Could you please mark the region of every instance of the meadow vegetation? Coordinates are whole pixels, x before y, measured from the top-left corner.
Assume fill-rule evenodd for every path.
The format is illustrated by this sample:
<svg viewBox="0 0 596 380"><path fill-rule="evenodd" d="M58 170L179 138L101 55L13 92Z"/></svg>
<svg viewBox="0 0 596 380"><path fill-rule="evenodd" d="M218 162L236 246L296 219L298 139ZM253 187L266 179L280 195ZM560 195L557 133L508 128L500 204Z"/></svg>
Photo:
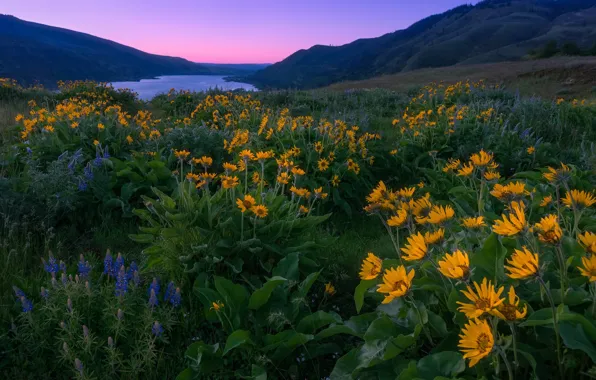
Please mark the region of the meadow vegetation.
<svg viewBox="0 0 596 380"><path fill-rule="evenodd" d="M386 90L193 93L172 91L141 103L133 93L90 82L61 83L57 92L21 87L7 79L0 84L0 255L2 262L0 281L0 370L5 378L108 379L214 378L219 379L360 379L595 378L596 369L596 102L590 100L525 97L483 82L434 83L398 93Z"/></svg>

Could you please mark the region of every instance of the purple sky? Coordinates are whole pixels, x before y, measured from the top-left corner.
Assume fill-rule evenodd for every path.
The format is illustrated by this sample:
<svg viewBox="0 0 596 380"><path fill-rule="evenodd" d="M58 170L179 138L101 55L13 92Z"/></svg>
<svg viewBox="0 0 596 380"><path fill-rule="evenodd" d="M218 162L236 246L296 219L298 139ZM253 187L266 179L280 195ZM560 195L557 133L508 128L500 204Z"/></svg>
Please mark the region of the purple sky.
<svg viewBox="0 0 596 380"><path fill-rule="evenodd" d="M476 3L476 0L235 0L56 0L1 0L0 13L10 14L22 19L79 31L105 38L152 53L184 57L192 61L226 63L267 63L279 61L297 50L311 47L316 44L339 45L361 38L374 37L406 27L424 17L441 12L465 3Z"/></svg>

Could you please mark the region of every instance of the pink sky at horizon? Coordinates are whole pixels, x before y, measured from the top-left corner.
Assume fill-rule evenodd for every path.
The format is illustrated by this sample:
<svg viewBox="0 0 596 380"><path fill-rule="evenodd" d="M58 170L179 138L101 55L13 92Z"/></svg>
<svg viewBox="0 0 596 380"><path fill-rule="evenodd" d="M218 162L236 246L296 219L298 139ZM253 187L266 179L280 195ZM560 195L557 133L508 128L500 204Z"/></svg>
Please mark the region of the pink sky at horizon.
<svg viewBox="0 0 596 380"><path fill-rule="evenodd" d="M211 1L173 0L166 2L162 0L105 0L101 1L69 0L4 0L0 6L0 13L8 14L29 21L70 29L108 39L151 53L183 57L192 61L216 63L274 63L301 49L307 49L316 44L331 45L341 45L359 38L370 38L405 28L417 21L432 14L440 13L459 5L478 2L475 0L371 0L365 1L341 0L304 0L300 1L264 0L228 0L215 4Z"/></svg>

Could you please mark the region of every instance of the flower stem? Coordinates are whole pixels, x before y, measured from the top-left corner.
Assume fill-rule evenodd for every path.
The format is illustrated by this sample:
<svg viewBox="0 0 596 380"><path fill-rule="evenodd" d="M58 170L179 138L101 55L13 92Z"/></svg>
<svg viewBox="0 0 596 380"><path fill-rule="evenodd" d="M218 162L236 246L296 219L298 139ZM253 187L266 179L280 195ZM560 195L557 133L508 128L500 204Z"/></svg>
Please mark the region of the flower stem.
<svg viewBox="0 0 596 380"><path fill-rule="evenodd" d="M564 254L561 249L561 245L560 243L556 245L556 249L555 249L559 263L560 275L560 284L561 288L560 290L561 294L561 298L560 302L564 304L564 298L566 290L566 271L567 271Z"/></svg>
<svg viewBox="0 0 596 380"><path fill-rule="evenodd" d="M500 347L497 348L497 349L500 355L504 362L507 369L508 375L509 380L513 380L514 379L513 374L513 372L510 364L507 358L505 351Z"/></svg>
<svg viewBox="0 0 596 380"><path fill-rule="evenodd" d="M434 343L431 335L427 328L424 324L421 313L414 300L413 297L410 297L410 302L416 312L423 330L428 339L430 343L430 344L434 346Z"/></svg>
<svg viewBox="0 0 596 380"><path fill-rule="evenodd" d="M512 343L514 355L514 364L515 368L518 368L519 364L518 360L516 334L515 326L514 324L510 322L509 325L512 335Z"/></svg>
<svg viewBox="0 0 596 380"><path fill-rule="evenodd" d="M553 317L553 325L555 332L556 343L557 353L557 358L560 376L561 379L564 379L564 373L562 365L561 345L560 340L557 311L549 288L546 285L544 281L540 275L538 279L546 294L551 306Z"/></svg>

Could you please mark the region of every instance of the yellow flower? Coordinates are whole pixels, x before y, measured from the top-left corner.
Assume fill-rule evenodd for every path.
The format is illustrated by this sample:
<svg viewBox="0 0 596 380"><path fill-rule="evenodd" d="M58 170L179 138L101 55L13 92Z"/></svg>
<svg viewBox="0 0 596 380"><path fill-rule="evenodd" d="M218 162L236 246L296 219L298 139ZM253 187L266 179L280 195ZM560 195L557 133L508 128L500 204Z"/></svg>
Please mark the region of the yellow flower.
<svg viewBox="0 0 596 380"><path fill-rule="evenodd" d="M465 228L475 229L480 228L486 226L486 224L483 216L479 216L477 217L470 217L462 219L462 226L467 227Z"/></svg>
<svg viewBox="0 0 596 380"><path fill-rule="evenodd" d="M411 187L409 188L403 188L397 191L397 194L400 199L404 201L412 198L414 193L415 193L416 189L415 187Z"/></svg>
<svg viewBox="0 0 596 380"><path fill-rule="evenodd" d="M469 273L469 258L468 254L464 251L457 250L451 254L446 254L444 258L438 262L439 270L443 275L449 278L456 279L462 279L467 277Z"/></svg>
<svg viewBox="0 0 596 380"><path fill-rule="evenodd" d="M328 170L329 166L329 161L323 158L318 161L318 167L319 171L323 172L327 170Z"/></svg>
<svg viewBox="0 0 596 380"><path fill-rule="evenodd" d="M128 144L132 144L134 140L133 139L129 134L126 138L126 140Z"/></svg>
<svg viewBox="0 0 596 380"><path fill-rule="evenodd" d="M181 160L183 160L187 158L190 154L190 152L185 150L175 150L174 153L175 157Z"/></svg>
<svg viewBox="0 0 596 380"><path fill-rule="evenodd" d="M461 164L460 160L451 158L443 168L442 171L446 173L451 172L458 169Z"/></svg>
<svg viewBox="0 0 596 380"><path fill-rule="evenodd" d="M347 164L348 169L349 171L353 171L355 174L359 174L360 170L360 166L354 161L352 159L348 159Z"/></svg>
<svg viewBox="0 0 596 380"><path fill-rule="evenodd" d="M318 188L313 190L315 198L318 199L323 199L327 198L328 194L323 192L322 186Z"/></svg>
<svg viewBox="0 0 596 380"><path fill-rule="evenodd" d="M416 271L412 268L408 273L403 265L398 267L386 270L383 279L383 283L378 287L377 292L387 294L382 302L384 305L390 302L394 299L404 296L410 289Z"/></svg>
<svg viewBox="0 0 596 380"><path fill-rule="evenodd" d="M71 123L71 128L74 129L76 129L79 125L79 123L74 121Z"/></svg>
<svg viewBox="0 0 596 380"><path fill-rule="evenodd" d="M474 166L470 163L468 164L464 164L461 169L458 169L457 174L459 176L467 177L471 175L472 174L474 170Z"/></svg>
<svg viewBox="0 0 596 380"><path fill-rule="evenodd" d="M246 163L247 161L252 160L254 159L254 155L250 150L244 149L246 150L242 150L239 155L242 160Z"/></svg>
<svg viewBox="0 0 596 380"><path fill-rule="evenodd" d="M253 172L252 177L252 181L255 185L256 184L260 183L260 177L259 173L255 171L256 172Z"/></svg>
<svg viewBox="0 0 596 380"><path fill-rule="evenodd" d="M101 123L100 122L97 126L98 130L100 130L100 131L105 129L105 126Z"/></svg>
<svg viewBox="0 0 596 380"><path fill-rule="evenodd" d="M256 200L250 195L248 195L248 194L244 196L244 199L237 198L236 203L238 207L241 211L243 213L250 209L256 204Z"/></svg>
<svg viewBox="0 0 596 380"><path fill-rule="evenodd" d="M194 164L204 166L205 168L206 169L212 165L213 164L213 160L211 157L205 156L200 157L202 158L196 159L198 158L193 158L192 160Z"/></svg>
<svg viewBox="0 0 596 380"><path fill-rule="evenodd" d="M408 215L407 211L403 209L399 209L396 214L389 219L388 218L387 224L391 227L399 227L403 225L407 219Z"/></svg>
<svg viewBox="0 0 596 380"><path fill-rule="evenodd" d="M336 293L336 289L330 282L325 284L325 293L330 296L334 295Z"/></svg>
<svg viewBox="0 0 596 380"><path fill-rule="evenodd" d="M558 223L557 219L557 215L551 214L544 217L534 226L537 231L539 240L545 243L556 244L561 240L562 236L562 231Z"/></svg>
<svg viewBox="0 0 596 380"><path fill-rule="evenodd" d="M190 181L196 182L199 181L200 178L198 174L192 173L187 173L186 175L186 179Z"/></svg>
<svg viewBox="0 0 596 380"><path fill-rule="evenodd" d="M319 141L318 141L314 143L314 149L317 153L321 154L322 153L324 148L323 149L323 144Z"/></svg>
<svg viewBox="0 0 596 380"><path fill-rule="evenodd" d="M470 156L470 159L474 166L481 168L484 167L489 166L492 162L493 158L493 154L492 153L488 153L483 150L482 149L479 153L475 153Z"/></svg>
<svg viewBox="0 0 596 380"><path fill-rule="evenodd" d="M553 202L553 198L550 194L549 196L544 196L540 204L540 207L544 207L548 205Z"/></svg>
<svg viewBox="0 0 596 380"><path fill-rule="evenodd" d="M94 140L93 143L93 145L97 146L98 145L101 143L97 140Z"/></svg>
<svg viewBox="0 0 596 380"><path fill-rule="evenodd" d="M408 261L412 261L419 260L424 258L428 252L428 247L425 240L423 235L419 232L415 235L409 236L407 239L407 244L400 250L404 253L403 258Z"/></svg>
<svg viewBox="0 0 596 380"><path fill-rule="evenodd" d="M525 183L521 182L513 182L505 185L495 184L490 194L500 200L507 203L511 202L515 200L520 200L525 195L529 195L529 192L525 188Z"/></svg>
<svg viewBox="0 0 596 380"><path fill-rule="evenodd" d="M427 222L433 224L441 224L453 218L455 214L453 208L449 205L443 207L441 206L434 206L430 212L428 216Z"/></svg>
<svg viewBox="0 0 596 380"><path fill-rule="evenodd" d="M255 206L254 206L250 209L255 215L256 216L260 218L265 218L268 214L268 210L266 206L262 205L257 205Z"/></svg>
<svg viewBox="0 0 596 380"><path fill-rule="evenodd" d="M571 169L565 164L561 163L561 167L557 169L550 167L547 168L548 172L543 173L543 177L552 183L561 182L567 182L570 178Z"/></svg>
<svg viewBox="0 0 596 380"><path fill-rule="evenodd" d="M368 195L366 199L368 203L378 203L382 201L387 196L388 192L387 188L383 181L379 181L378 185L374 188L372 192Z"/></svg>
<svg viewBox="0 0 596 380"><path fill-rule="evenodd" d="M307 173L304 170L297 167L293 167L291 171L294 176L303 176Z"/></svg>
<svg viewBox="0 0 596 380"><path fill-rule="evenodd" d="M223 163L223 167L226 172L234 172L238 170L238 166L234 164L229 163L225 162L227 163Z"/></svg>
<svg viewBox="0 0 596 380"><path fill-rule="evenodd" d="M369 252L367 258L364 259L361 266L361 270L359 274L361 280L369 280L374 279L380 274L382 266L382 260L371 252Z"/></svg>
<svg viewBox="0 0 596 380"><path fill-rule="evenodd" d="M303 205L302 204L299 208L299 212L302 214L307 214L309 212L309 208Z"/></svg>
<svg viewBox="0 0 596 380"><path fill-rule="evenodd" d="M495 309L505 300L500 297L505 287L501 287L497 292L491 281L490 282L485 277L480 285L476 282L472 282L476 291L472 287L468 285L466 290L462 290L462 293L473 303L457 302L461 306L457 309L466 315L468 319L477 318L485 314L495 315Z"/></svg>
<svg viewBox="0 0 596 380"><path fill-rule="evenodd" d="M333 187L338 187L340 183L340 179L338 175L334 175L333 179L332 179L331 183Z"/></svg>
<svg viewBox="0 0 596 380"><path fill-rule="evenodd" d="M535 147L533 146L531 146L526 149L528 150L526 150L529 155L531 155L535 153Z"/></svg>
<svg viewBox="0 0 596 380"><path fill-rule="evenodd" d="M578 235L579 243L583 246L586 251L587 252L591 254L596 254L596 234L588 231L586 231L583 235L581 234Z"/></svg>
<svg viewBox="0 0 596 380"><path fill-rule="evenodd" d="M286 172L282 172L281 174L277 176L277 182L284 185L288 184L291 178L291 176Z"/></svg>
<svg viewBox="0 0 596 380"><path fill-rule="evenodd" d="M482 359L490 354L494 345L494 339L491 328L486 320L470 320L464 327L460 335L459 348L464 355L464 359L470 359L469 366L470 368L474 366Z"/></svg>
<svg viewBox="0 0 596 380"><path fill-rule="evenodd" d="M239 178L236 176L224 176L222 179L222 184L223 188L227 189L231 189L234 188L239 185Z"/></svg>
<svg viewBox="0 0 596 380"><path fill-rule="evenodd" d="M397 149L394 149L390 151L389 154L393 156L393 155L397 155L398 151Z"/></svg>
<svg viewBox="0 0 596 380"><path fill-rule="evenodd" d="M263 152L264 151L259 151L258 153L257 151L255 158L254 156L253 160L257 160L263 162L264 160L272 158L274 155L275 154L271 151Z"/></svg>
<svg viewBox="0 0 596 380"><path fill-rule="evenodd" d="M508 265L503 266L508 270L507 276L513 279L525 279L535 275L538 273L539 265L539 261L538 254L533 253L524 246L523 250L515 249L513 254L510 259L506 260Z"/></svg>
<svg viewBox="0 0 596 380"><path fill-rule="evenodd" d="M305 188L297 188L294 186L293 185L290 189L290 193L291 192L295 195L302 198L302 197L307 198L310 196L310 192Z"/></svg>
<svg viewBox="0 0 596 380"><path fill-rule="evenodd" d="M524 305L523 308L519 308L520 298L516 295L514 287L510 285L507 300L497 307L498 314L496 315L500 318L504 320L511 321L522 319L526 316L527 312L527 305Z"/></svg>
<svg viewBox="0 0 596 380"><path fill-rule="evenodd" d="M430 195L428 192L425 196L420 198L415 201L410 203L413 215L414 215L417 223L422 224L426 223L428 221L428 217L433 207L432 203L430 201Z"/></svg>
<svg viewBox="0 0 596 380"><path fill-rule="evenodd" d="M215 310L217 312L221 310L225 306L222 302L218 300L219 301L212 302L212 308L211 306L210 310Z"/></svg>
<svg viewBox="0 0 596 380"><path fill-rule="evenodd" d="M572 191L566 193L565 197L562 200L564 204L568 207L573 207L575 206L579 208L589 207L596 203L596 198L591 193L584 191L574 190L570 190Z"/></svg>
<svg viewBox="0 0 596 380"><path fill-rule="evenodd" d="M509 216L502 214L502 220L496 220L492 230L499 235L508 236L512 236L516 235L521 232L527 227L524 206L522 202L512 202L510 207L511 209Z"/></svg>
<svg viewBox="0 0 596 380"><path fill-rule="evenodd" d="M55 130L53 126L48 125L44 127L44 130L50 133L56 132L55 131Z"/></svg>
<svg viewBox="0 0 596 380"><path fill-rule="evenodd" d="M484 178L488 181L497 180L500 178L500 173L499 173L495 171L489 171L491 170L487 171L483 174Z"/></svg>
<svg viewBox="0 0 596 380"><path fill-rule="evenodd" d="M587 257L582 257L582 261L583 267L578 267L578 268L583 276L587 277L589 282L596 282L596 255L592 254L589 258Z"/></svg>
<svg viewBox="0 0 596 380"><path fill-rule="evenodd" d="M444 234L445 230L441 228L433 232L425 232L424 237L425 242L429 245L431 244L435 244L442 241L444 238Z"/></svg>

